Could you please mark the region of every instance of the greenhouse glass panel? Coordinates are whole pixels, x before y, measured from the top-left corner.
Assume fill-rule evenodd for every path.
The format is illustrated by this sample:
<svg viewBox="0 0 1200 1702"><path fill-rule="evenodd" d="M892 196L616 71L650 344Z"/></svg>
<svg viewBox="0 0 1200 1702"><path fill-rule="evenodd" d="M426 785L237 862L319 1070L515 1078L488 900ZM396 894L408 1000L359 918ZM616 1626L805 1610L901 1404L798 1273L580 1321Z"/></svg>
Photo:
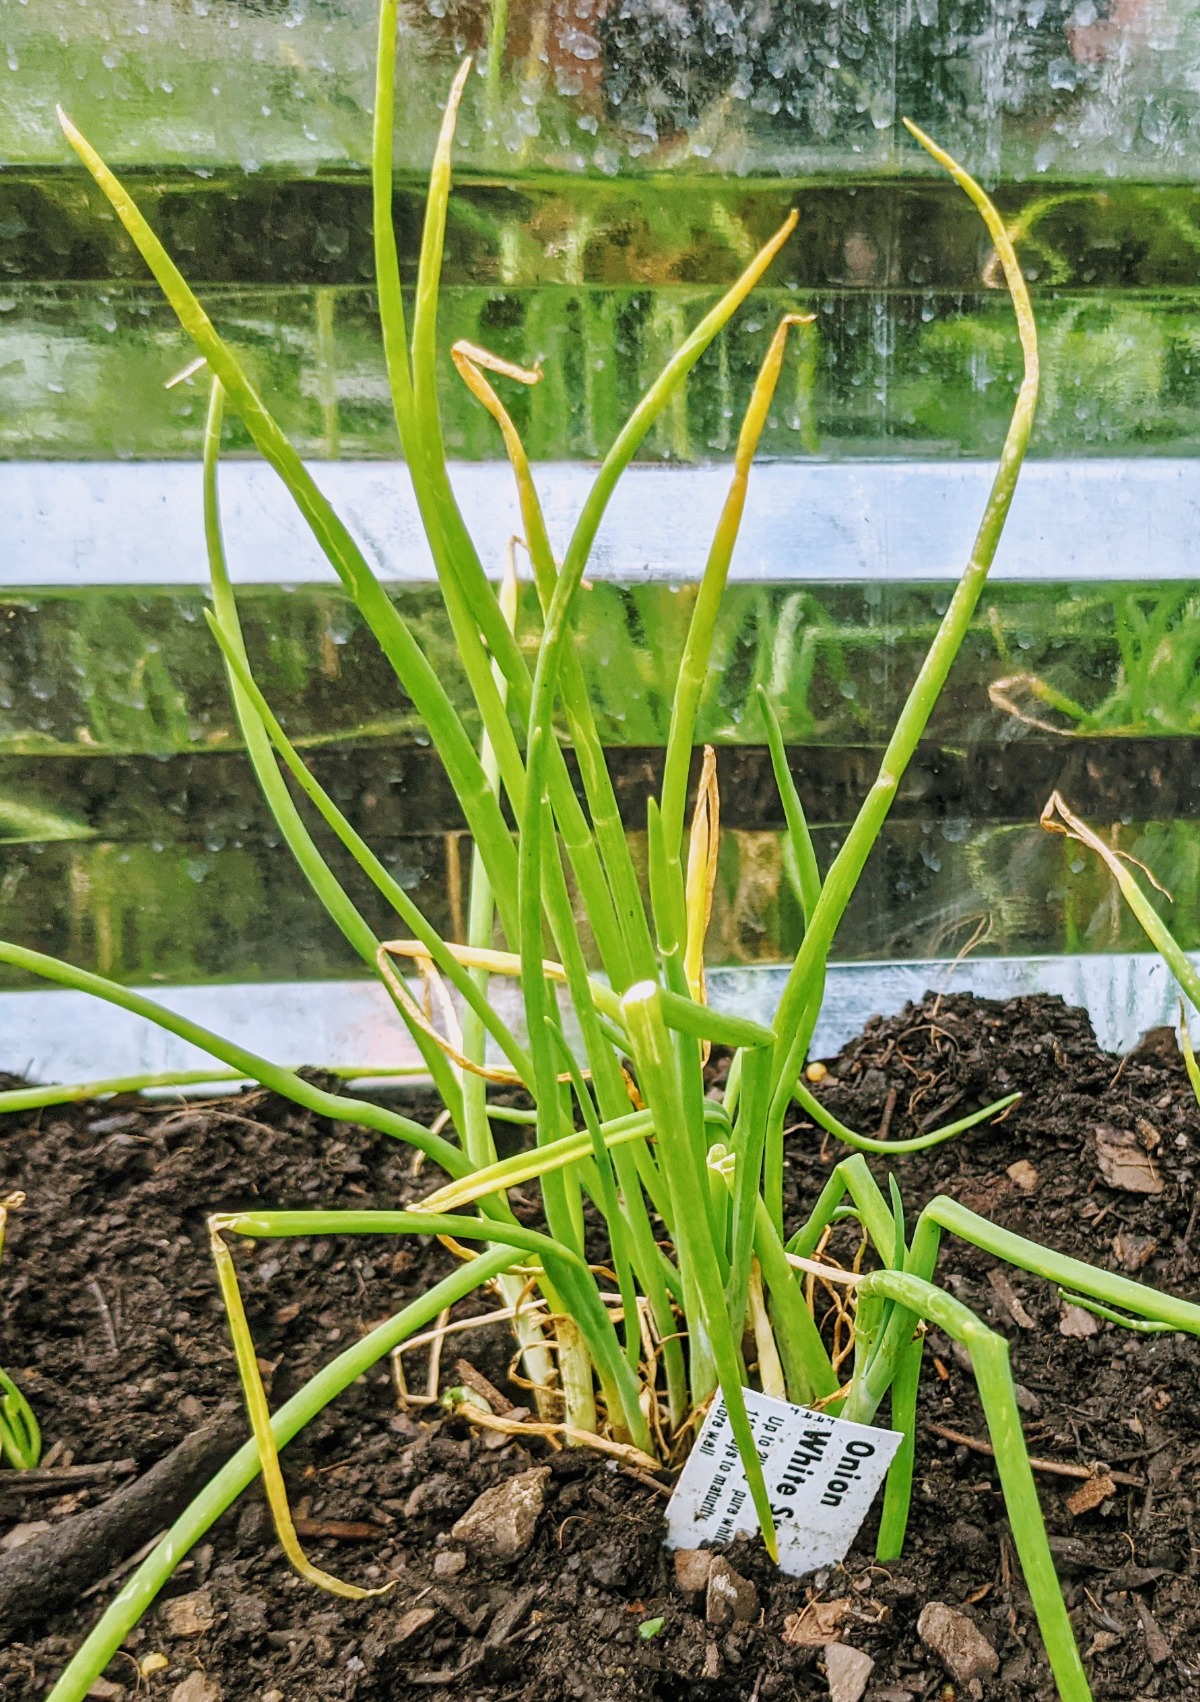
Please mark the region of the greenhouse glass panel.
<svg viewBox="0 0 1200 1702"><path fill-rule="evenodd" d="M803 928L755 695L768 688L808 801L821 863L834 856L963 559L1020 378L1019 345L995 257L972 208L902 128L913 117L993 188L1033 291L1042 342L1043 390L1026 473L987 596L835 946L838 963L861 967L844 1031L876 1004L869 966L931 965L1080 990L1090 961L1140 950L1138 927L1112 900L1106 875L1036 823L1053 786L1173 891L1182 944L1200 946L1200 806L1190 754L1200 720L1200 601L1192 567L1200 501L1200 84L1200 13L1180 0L1127 4L664 4L659 0L458 1L400 7L395 214L405 281L415 278L425 177L453 69L470 53L443 269L441 407L455 486L494 577L520 516L497 432L456 376L447 349L460 336L543 373L512 401L560 545L597 460L656 368L794 205L800 226L768 280L655 427L602 532L575 636L628 829L640 845L703 547L721 502L740 421L770 328L785 309L803 312L766 426L696 735L718 747L726 833L709 940L718 988L763 1007ZM301 986L355 976L356 961L289 861L242 757L219 659L206 630L199 468L206 392L188 342L100 193L72 161L54 114L58 102L114 165L366 549L470 721L470 701L395 438L374 297L369 173L375 15L372 0L0 0L6 98L0 106L0 605L0 833L8 932L132 984ZM229 553L263 686L315 769L403 883L451 933L463 926L464 822L416 714L234 418L223 471ZM1106 1021L1114 1045L1164 1016L1167 982ZM527 589L520 620L532 656L537 602ZM34 983L6 968L2 984L22 996Z"/></svg>

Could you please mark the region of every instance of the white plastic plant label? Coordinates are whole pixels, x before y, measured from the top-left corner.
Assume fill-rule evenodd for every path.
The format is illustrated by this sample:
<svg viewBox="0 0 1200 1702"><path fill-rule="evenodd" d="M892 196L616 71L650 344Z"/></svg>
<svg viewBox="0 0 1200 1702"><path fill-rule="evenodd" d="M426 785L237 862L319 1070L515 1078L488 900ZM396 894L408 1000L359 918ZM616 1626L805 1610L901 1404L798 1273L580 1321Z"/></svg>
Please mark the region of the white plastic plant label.
<svg viewBox="0 0 1200 1702"><path fill-rule="evenodd" d="M743 1393L774 1514L782 1571L796 1577L845 1557L903 1439L899 1432L846 1421L746 1389ZM715 1399L667 1507L667 1547L682 1548L725 1545L737 1534L756 1532L759 1524L724 1401Z"/></svg>

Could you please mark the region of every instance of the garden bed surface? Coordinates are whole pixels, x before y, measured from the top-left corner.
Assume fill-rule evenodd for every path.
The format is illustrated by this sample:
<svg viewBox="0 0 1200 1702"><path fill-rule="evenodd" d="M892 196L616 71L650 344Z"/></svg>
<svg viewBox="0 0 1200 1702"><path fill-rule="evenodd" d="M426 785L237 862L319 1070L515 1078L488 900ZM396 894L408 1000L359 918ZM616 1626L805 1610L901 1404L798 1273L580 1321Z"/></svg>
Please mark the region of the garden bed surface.
<svg viewBox="0 0 1200 1702"><path fill-rule="evenodd" d="M305 1546L326 1569L365 1585L398 1580L386 1597L346 1603L300 1582L280 1555L259 1490L248 1491L191 1554L93 1693L112 1702L140 1695L186 1702L702 1702L821 1702L830 1695L826 1650L789 1641L811 1601L829 1602L843 1642L874 1659L863 1702L1054 1697L1010 1539L972 1377L950 1344L931 1329L922 1391L913 1513L904 1560L876 1566L869 1522L845 1565L799 1581L775 1574L757 1541L737 1543L728 1559L757 1590L744 1623L707 1623L704 1597L683 1593L661 1541L663 1498L653 1485L592 1453L478 1434L434 1408L400 1412L387 1362L352 1388L285 1451L284 1463ZM215 1417L242 1437L237 1380L203 1225L208 1211L249 1207L398 1206L429 1190L437 1176L398 1144L257 1092L196 1104L119 1100L11 1117L0 1124L0 1194L20 1186L29 1202L11 1218L1 1277L0 1363L15 1373L44 1427L45 1464L35 1481L0 1468L0 1576L21 1542L99 1507ZM1124 1062L1098 1050L1085 1015L1047 997L998 1003L933 996L852 1041L814 1091L853 1127L903 1138L1019 1088L1026 1096L1003 1120L924 1153L869 1160L881 1182L894 1170L910 1215L938 1191L1029 1237L1192 1298L1200 1288L1200 1119L1171 1035L1152 1035ZM1200 1343L1173 1335L1137 1335L1065 1310L1053 1287L947 1238L941 1279L1010 1339L1031 1454L1092 1478L1038 1471L1043 1507L1097 1700L1180 1699L1200 1695ZM235 1253L259 1353L276 1406L324 1362L451 1268L437 1242L348 1239L241 1243ZM127 1571L118 1547L96 1557L97 1588L46 1618L0 1632L0 1692L13 1702L42 1698ZM449 1533L484 1489L538 1466L549 1467L531 1547L515 1561L488 1558ZM930 1601L969 1615L995 1653L997 1672L956 1681L916 1627ZM842 1150L796 1113L788 1138L788 1224L797 1226ZM492 1327L447 1338L441 1385L461 1382L460 1356L517 1402L505 1330ZM854 1239L843 1225L829 1250L848 1264ZM410 1386L424 1388L424 1355L407 1359ZM475 1297L456 1316L494 1304Z"/></svg>

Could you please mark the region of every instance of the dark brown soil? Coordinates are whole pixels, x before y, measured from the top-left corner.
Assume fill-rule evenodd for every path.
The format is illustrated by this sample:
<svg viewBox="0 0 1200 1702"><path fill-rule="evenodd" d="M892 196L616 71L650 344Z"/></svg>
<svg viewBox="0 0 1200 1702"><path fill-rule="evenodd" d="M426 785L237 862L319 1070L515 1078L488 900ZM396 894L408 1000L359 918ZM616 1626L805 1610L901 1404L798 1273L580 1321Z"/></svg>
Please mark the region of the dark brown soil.
<svg viewBox="0 0 1200 1702"><path fill-rule="evenodd" d="M934 1331L924 1384L913 1517L906 1559L884 1569L873 1564L869 1525L844 1568L800 1582L773 1574L757 1544L738 1544L732 1561L760 1587L758 1622L716 1633L678 1592L661 1541L661 1495L596 1456L476 1437L458 1420L399 1412L385 1366L358 1384L286 1451L293 1505L309 1520L349 1522L356 1534L306 1541L321 1564L360 1583L400 1580L386 1598L347 1604L298 1581L280 1556L258 1491L246 1494L182 1566L168 1589L212 1624L183 1635L159 1603L107 1670L111 1685L165 1699L196 1671L223 1702L416 1702L686 1702L828 1697L821 1652L783 1643L783 1620L816 1594L853 1600L846 1639L876 1660L865 1702L966 1699L915 1632L927 1600L965 1607L1001 1658L986 1698L1053 1697L988 1457L937 1434L936 1425L978 1440L985 1429L970 1375ZM200 1106L109 1102L7 1120L0 1135L0 1190L28 1190L5 1247L0 1355L37 1407L51 1467L123 1461L90 1485L70 1476L24 1493L20 1475L0 1469L0 1536L18 1523L66 1520L150 1465L237 1393L235 1373L202 1225L209 1210L253 1205L397 1205L428 1188L403 1147L347 1125L327 1125L259 1092ZM900 1138L1019 1087L1027 1096L1006 1119L932 1151L893 1161L911 1215L938 1190L1033 1238L1190 1296L1198 1292L1200 1119L1172 1042L1146 1045L1123 1063L1097 1049L1085 1016L1045 997L998 1006L954 996L875 1023L835 1061L817 1092L847 1121ZM1196 1537L1200 1348L1191 1338L1134 1335L1102 1322L1091 1337L1064 1336L1056 1291L1017 1272L996 1286L991 1258L947 1241L941 1279L1010 1339L1032 1453L1074 1467L1101 1460L1130 1479L1098 1509L1073 1517L1065 1503L1078 1481L1041 1474L1043 1504L1097 1699L1190 1698L1200 1693L1200 1540ZM448 1269L448 1255L435 1244L325 1240L246 1244L237 1252L251 1321L277 1404L333 1353ZM507 1567L474 1559L448 1576L449 1528L483 1488L534 1463L551 1466L547 1505L528 1555ZM7 1702L41 1698L116 1586L113 1582L0 1652L0 1688ZM1097 1165L1096 1125L1133 1133L1158 1166L1166 1187L1155 1197L1107 1187ZM798 1222L839 1152L801 1119L789 1136L789 1221ZM492 1328L456 1337L446 1367L462 1352L493 1382L505 1379L509 1344ZM421 1628L401 1638L414 1605L435 1610ZM169 1665L139 1681L138 1663L161 1651ZM647 1640L638 1627L662 1617L662 1630Z"/></svg>

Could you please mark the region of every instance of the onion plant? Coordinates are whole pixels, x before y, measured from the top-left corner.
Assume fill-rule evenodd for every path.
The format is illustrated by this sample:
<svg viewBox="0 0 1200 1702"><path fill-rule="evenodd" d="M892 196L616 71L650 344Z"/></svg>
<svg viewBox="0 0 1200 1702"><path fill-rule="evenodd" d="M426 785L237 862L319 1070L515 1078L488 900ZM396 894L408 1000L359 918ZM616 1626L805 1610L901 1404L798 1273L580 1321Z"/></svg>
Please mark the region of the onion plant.
<svg viewBox="0 0 1200 1702"><path fill-rule="evenodd" d="M1105 864L1132 913L1182 990L1179 1033L1185 1066L1194 1095L1200 1105L1200 1068L1191 1039L1188 1006L1200 1010L1200 972L1186 952L1180 947L1133 870L1138 867L1154 889L1169 900L1170 896L1146 865L1109 845L1071 810L1057 790L1053 792L1040 817L1042 827L1085 846Z"/></svg>
<svg viewBox="0 0 1200 1702"><path fill-rule="evenodd" d="M41 1455L41 1434L36 1418L26 1398L10 1376L0 1367L0 1456L16 1469L24 1470L36 1468ZM26 1197L23 1192L15 1191L0 1199L0 1258L3 1253L8 1214L23 1205Z"/></svg>
<svg viewBox="0 0 1200 1702"><path fill-rule="evenodd" d="M661 791L647 806L648 882L644 889L629 848L572 635L594 541L622 473L696 365L793 235L794 212L675 351L609 447L560 559L504 391L540 376L468 343L452 350L456 370L495 423L515 479L541 622L535 648L517 629L513 570L494 585L464 524L448 473L437 399L438 294L456 112L470 66L454 80L433 165L414 298L405 303L392 220L393 88L398 0L381 0L373 157L374 247L383 344L398 433L482 735L474 741L408 625L125 188L64 114L64 133L140 251L212 376L202 482L215 640L223 655L246 750L281 833L316 894L396 1005L446 1111L433 1130L388 1106L330 1091L116 984L15 944L0 944L0 960L110 1001L166 1027L235 1071L319 1113L361 1123L422 1153L447 1179L406 1210L260 1211L213 1216L210 1236L253 1434L130 1578L53 1690L54 1702L77 1702L187 1551L260 1471L286 1555L304 1577L346 1596L367 1593L316 1568L304 1554L289 1512L278 1452L354 1379L468 1293L492 1288L514 1322L541 1422L653 1468L677 1465L707 1404L719 1390L739 1444L767 1551L777 1553L771 1502L743 1398L755 1374L769 1392L869 1423L885 1403L904 1440L886 1485L878 1554L899 1555L910 1507L923 1319L962 1341L975 1368L1018 1551L1061 1696L1072 1702L1089 1694L1043 1525L1016 1404L1006 1342L936 1283L940 1238L949 1233L1099 1304L1200 1334L1200 1309L1028 1243L947 1199L934 1200L908 1229L895 1187L887 1198L863 1155L928 1148L1006 1109L1012 1094L945 1128L889 1142L862 1137L830 1115L803 1080L835 934L973 617L1005 522L1033 420L1039 369L1031 304L1012 245L989 198L963 169L911 124L912 135L968 195L986 225L1014 305L1024 370L1007 437L971 554L890 738L877 777L829 869L821 873L771 702L760 703L803 899L805 934L771 1026L714 1010L705 999L704 943L715 871L719 802L714 761L706 754L690 815L696 718L752 469L797 314L785 315L769 340L740 431L726 500L702 570L674 694ZM217 466L226 405L279 476L423 719L453 785L473 840L466 942L442 938L308 770L259 686L243 641L222 535ZM461 1260L450 1275L333 1361L272 1415L240 1297L231 1238L437 1234ZM874 1267L852 1280L853 1366L845 1382L804 1296L828 1226L850 1215L865 1231ZM785 1116L793 1099L848 1152L802 1223L785 1222ZM395 913L396 939L378 939L305 825L318 817ZM493 1135L497 1118L529 1122L533 1145L501 1160ZM537 1180L544 1228L517 1223L508 1190ZM488 991L497 976L519 983L522 1023L505 1022ZM732 1054L723 1091L706 1086L705 1062L713 1045ZM533 1110L513 1113L489 1100L491 1083L523 1089ZM587 1226L605 1239L603 1264L588 1261ZM567 741L577 757L581 797L563 757Z"/></svg>

